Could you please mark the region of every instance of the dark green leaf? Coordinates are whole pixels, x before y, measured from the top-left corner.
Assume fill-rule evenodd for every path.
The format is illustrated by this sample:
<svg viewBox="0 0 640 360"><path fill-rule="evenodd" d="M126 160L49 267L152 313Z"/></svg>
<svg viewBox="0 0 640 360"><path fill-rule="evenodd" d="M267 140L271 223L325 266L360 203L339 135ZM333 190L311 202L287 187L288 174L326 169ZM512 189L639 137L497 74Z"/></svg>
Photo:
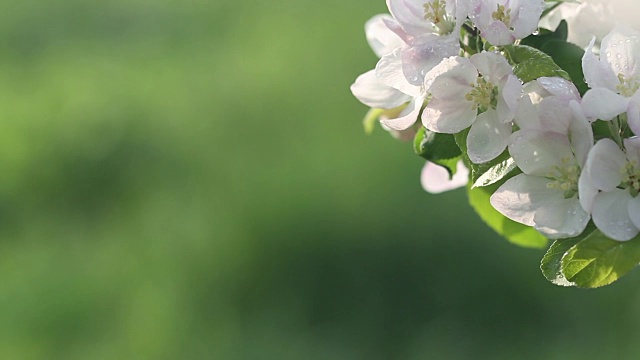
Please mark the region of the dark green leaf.
<svg viewBox="0 0 640 360"><path fill-rule="evenodd" d="M550 56L539 50L529 46L521 45L510 45L504 47L508 57L511 61L514 68L514 74L520 78L525 83L536 79L540 77L550 77L559 76L564 78L570 80L569 74L557 65Z"/></svg>
<svg viewBox="0 0 640 360"><path fill-rule="evenodd" d="M563 257L571 248L591 234L595 229L595 227L591 222L582 234L576 237L556 240L548 250L542 259L540 267L543 274L549 281L557 285L564 286L575 286L575 284L567 280L561 270L561 262Z"/></svg>
<svg viewBox="0 0 640 360"><path fill-rule="evenodd" d="M487 187L468 188L468 193L469 201L471 205L486 224L509 241L520 246L532 248L544 248L548 242L546 238L531 227L515 222L505 217L491 206L490 201L490 195L504 182L502 181Z"/></svg>
<svg viewBox="0 0 640 360"><path fill-rule="evenodd" d="M551 40L542 46L541 50L550 56L556 64L568 73L572 81L576 86L581 94L585 93L588 87L584 80L584 77L582 69L582 58L584 54L584 50L577 45L560 40Z"/></svg>
<svg viewBox="0 0 640 360"><path fill-rule="evenodd" d="M550 30L541 28L538 32L527 37L521 40L520 45L525 45L533 47L537 49L542 49L546 43L553 40L560 41L566 41L568 34L568 26L565 20L562 20L554 32Z"/></svg>
<svg viewBox="0 0 640 360"><path fill-rule="evenodd" d="M577 287L592 288L600 287L612 283L631 270L640 262L640 235L629 241L618 241L607 238L601 231L597 230L571 248L562 259L562 272L568 281L575 283Z"/></svg>

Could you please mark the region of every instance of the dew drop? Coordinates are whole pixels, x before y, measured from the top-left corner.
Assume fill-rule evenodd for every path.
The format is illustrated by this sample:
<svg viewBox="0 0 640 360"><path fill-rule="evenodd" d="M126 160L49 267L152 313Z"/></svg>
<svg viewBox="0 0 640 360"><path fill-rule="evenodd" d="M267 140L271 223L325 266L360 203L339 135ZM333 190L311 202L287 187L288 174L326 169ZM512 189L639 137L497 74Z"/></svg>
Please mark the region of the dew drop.
<svg viewBox="0 0 640 360"><path fill-rule="evenodd" d="M606 57L609 58L611 57L611 52L609 51L606 52Z"/></svg>
<svg viewBox="0 0 640 360"><path fill-rule="evenodd" d="M622 54L621 53L617 53L616 56L617 59L621 59L622 58Z"/></svg>

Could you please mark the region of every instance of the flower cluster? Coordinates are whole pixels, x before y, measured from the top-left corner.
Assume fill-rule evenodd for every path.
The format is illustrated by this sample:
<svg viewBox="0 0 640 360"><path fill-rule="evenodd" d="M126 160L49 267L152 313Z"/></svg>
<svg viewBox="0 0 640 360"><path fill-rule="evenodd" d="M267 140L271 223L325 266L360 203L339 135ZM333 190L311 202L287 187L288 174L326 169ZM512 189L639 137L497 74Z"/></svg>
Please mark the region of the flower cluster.
<svg viewBox="0 0 640 360"><path fill-rule="evenodd" d="M529 0L386 0L390 15L376 15L365 24L366 38L379 60L375 68L359 76L350 88L356 98L372 109L366 121L379 121L384 129L401 139L413 139L416 152L427 160L421 178L424 189L433 193L467 186L471 203L486 222L511 241L527 246L539 246L541 237L557 240L543 260L543 272L553 283L589 287L607 285L640 262L640 37L640 33L627 26L612 26L606 35L594 34L584 48L573 43L566 18L576 24L589 22L579 14L591 14L599 4L565 4L561 1ZM506 230L506 222L520 227L518 231ZM608 12L615 8L615 0L604 5ZM544 28L544 24L554 24L554 30ZM491 206L483 206L480 199Z"/></svg>

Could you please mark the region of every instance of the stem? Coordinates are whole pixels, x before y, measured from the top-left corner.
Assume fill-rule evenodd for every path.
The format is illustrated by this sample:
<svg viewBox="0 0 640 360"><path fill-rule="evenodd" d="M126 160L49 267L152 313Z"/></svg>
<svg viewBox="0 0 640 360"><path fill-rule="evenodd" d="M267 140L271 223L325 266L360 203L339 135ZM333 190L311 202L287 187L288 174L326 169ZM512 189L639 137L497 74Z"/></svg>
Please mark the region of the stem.
<svg viewBox="0 0 640 360"><path fill-rule="evenodd" d="M613 138L620 147L623 148L623 143L620 130L620 120L619 116L615 118L608 122L609 129Z"/></svg>

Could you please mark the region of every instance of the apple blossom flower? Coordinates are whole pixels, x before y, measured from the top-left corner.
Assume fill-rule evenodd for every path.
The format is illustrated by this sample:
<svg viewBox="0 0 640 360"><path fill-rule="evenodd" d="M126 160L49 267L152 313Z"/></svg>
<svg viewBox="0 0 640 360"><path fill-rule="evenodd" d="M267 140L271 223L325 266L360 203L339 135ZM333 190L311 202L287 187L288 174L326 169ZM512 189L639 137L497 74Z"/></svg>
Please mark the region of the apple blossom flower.
<svg viewBox="0 0 640 360"><path fill-rule="evenodd" d="M461 159L459 160L456 169L456 173L452 176L450 176L449 172L443 167L434 163L427 161L424 166L421 173L421 183L424 189L428 192L435 194L459 188L467 185L469 177L469 171Z"/></svg>
<svg viewBox="0 0 640 360"><path fill-rule="evenodd" d="M386 84L378 79L375 74L375 70L370 70L359 76L351 86L351 90L355 97L364 104L373 108L390 109L396 108L410 101L412 97L397 89ZM374 53L380 57L392 52L398 47L403 44L402 40L384 24L384 19L392 19L390 15L381 14L373 17L365 23L365 29L366 37Z"/></svg>
<svg viewBox="0 0 640 360"><path fill-rule="evenodd" d="M619 241L628 241L640 233L640 198L638 194L640 190L640 138L635 137L623 141L624 151L612 140L607 138L599 140L588 155L585 171L585 175L596 190L592 198L587 204L587 211L591 211L594 223L606 236Z"/></svg>
<svg viewBox="0 0 640 360"><path fill-rule="evenodd" d="M456 56L445 59L428 73L425 79L425 88L431 97L422 115L423 125L429 130L442 133L457 133L471 126L467 141L469 158L475 163L482 163L493 159L503 152L507 145L508 139L512 131L512 122L516 109L518 99L521 95L522 85L519 79L512 73L512 69L504 57L496 53L484 52L472 55L470 59Z"/></svg>
<svg viewBox="0 0 640 360"><path fill-rule="evenodd" d="M520 120L529 126L513 133L510 138L509 151L517 165L523 172L506 181L490 198L491 206L510 219L533 227L547 237L556 239L576 236L583 232L590 218L589 213L582 208L579 198L578 182L589 151L593 143L593 134L589 123L576 100L569 100L567 106L557 108L559 98L552 96L542 100L537 106L539 112L527 112L536 119ZM548 124L561 123L550 128ZM525 96L524 100L531 104L529 98Z"/></svg>
<svg viewBox="0 0 640 360"><path fill-rule="evenodd" d="M640 61L640 32L628 28L618 27L604 37L599 57L593 53L594 39L590 43L583 57L582 61L585 80L591 89L584 95L583 108L587 116L607 121L623 113L627 112L629 126L636 134L640 134L640 83L640 73L637 66Z"/></svg>
<svg viewBox="0 0 640 360"><path fill-rule="evenodd" d="M477 28L480 30L482 36L490 43L497 46L513 44L516 39L522 39L533 33L537 28L540 17L545 7L544 0L471 0L470 5L469 17Z"/></svg>
<svg viewBox="0 0 640 360"><path fill-rule="evenodd" d="M636 0L581 0L574 2L565 2L552 11L540 21L540 26L547 29L555 29L561 20L565 20L568 25L568 41L584 48L588 45L590 40L595 36L598 42L615 27L620 25L629 27L640 28L640 19L637 15L640 11L640 3Z"/></svg>

